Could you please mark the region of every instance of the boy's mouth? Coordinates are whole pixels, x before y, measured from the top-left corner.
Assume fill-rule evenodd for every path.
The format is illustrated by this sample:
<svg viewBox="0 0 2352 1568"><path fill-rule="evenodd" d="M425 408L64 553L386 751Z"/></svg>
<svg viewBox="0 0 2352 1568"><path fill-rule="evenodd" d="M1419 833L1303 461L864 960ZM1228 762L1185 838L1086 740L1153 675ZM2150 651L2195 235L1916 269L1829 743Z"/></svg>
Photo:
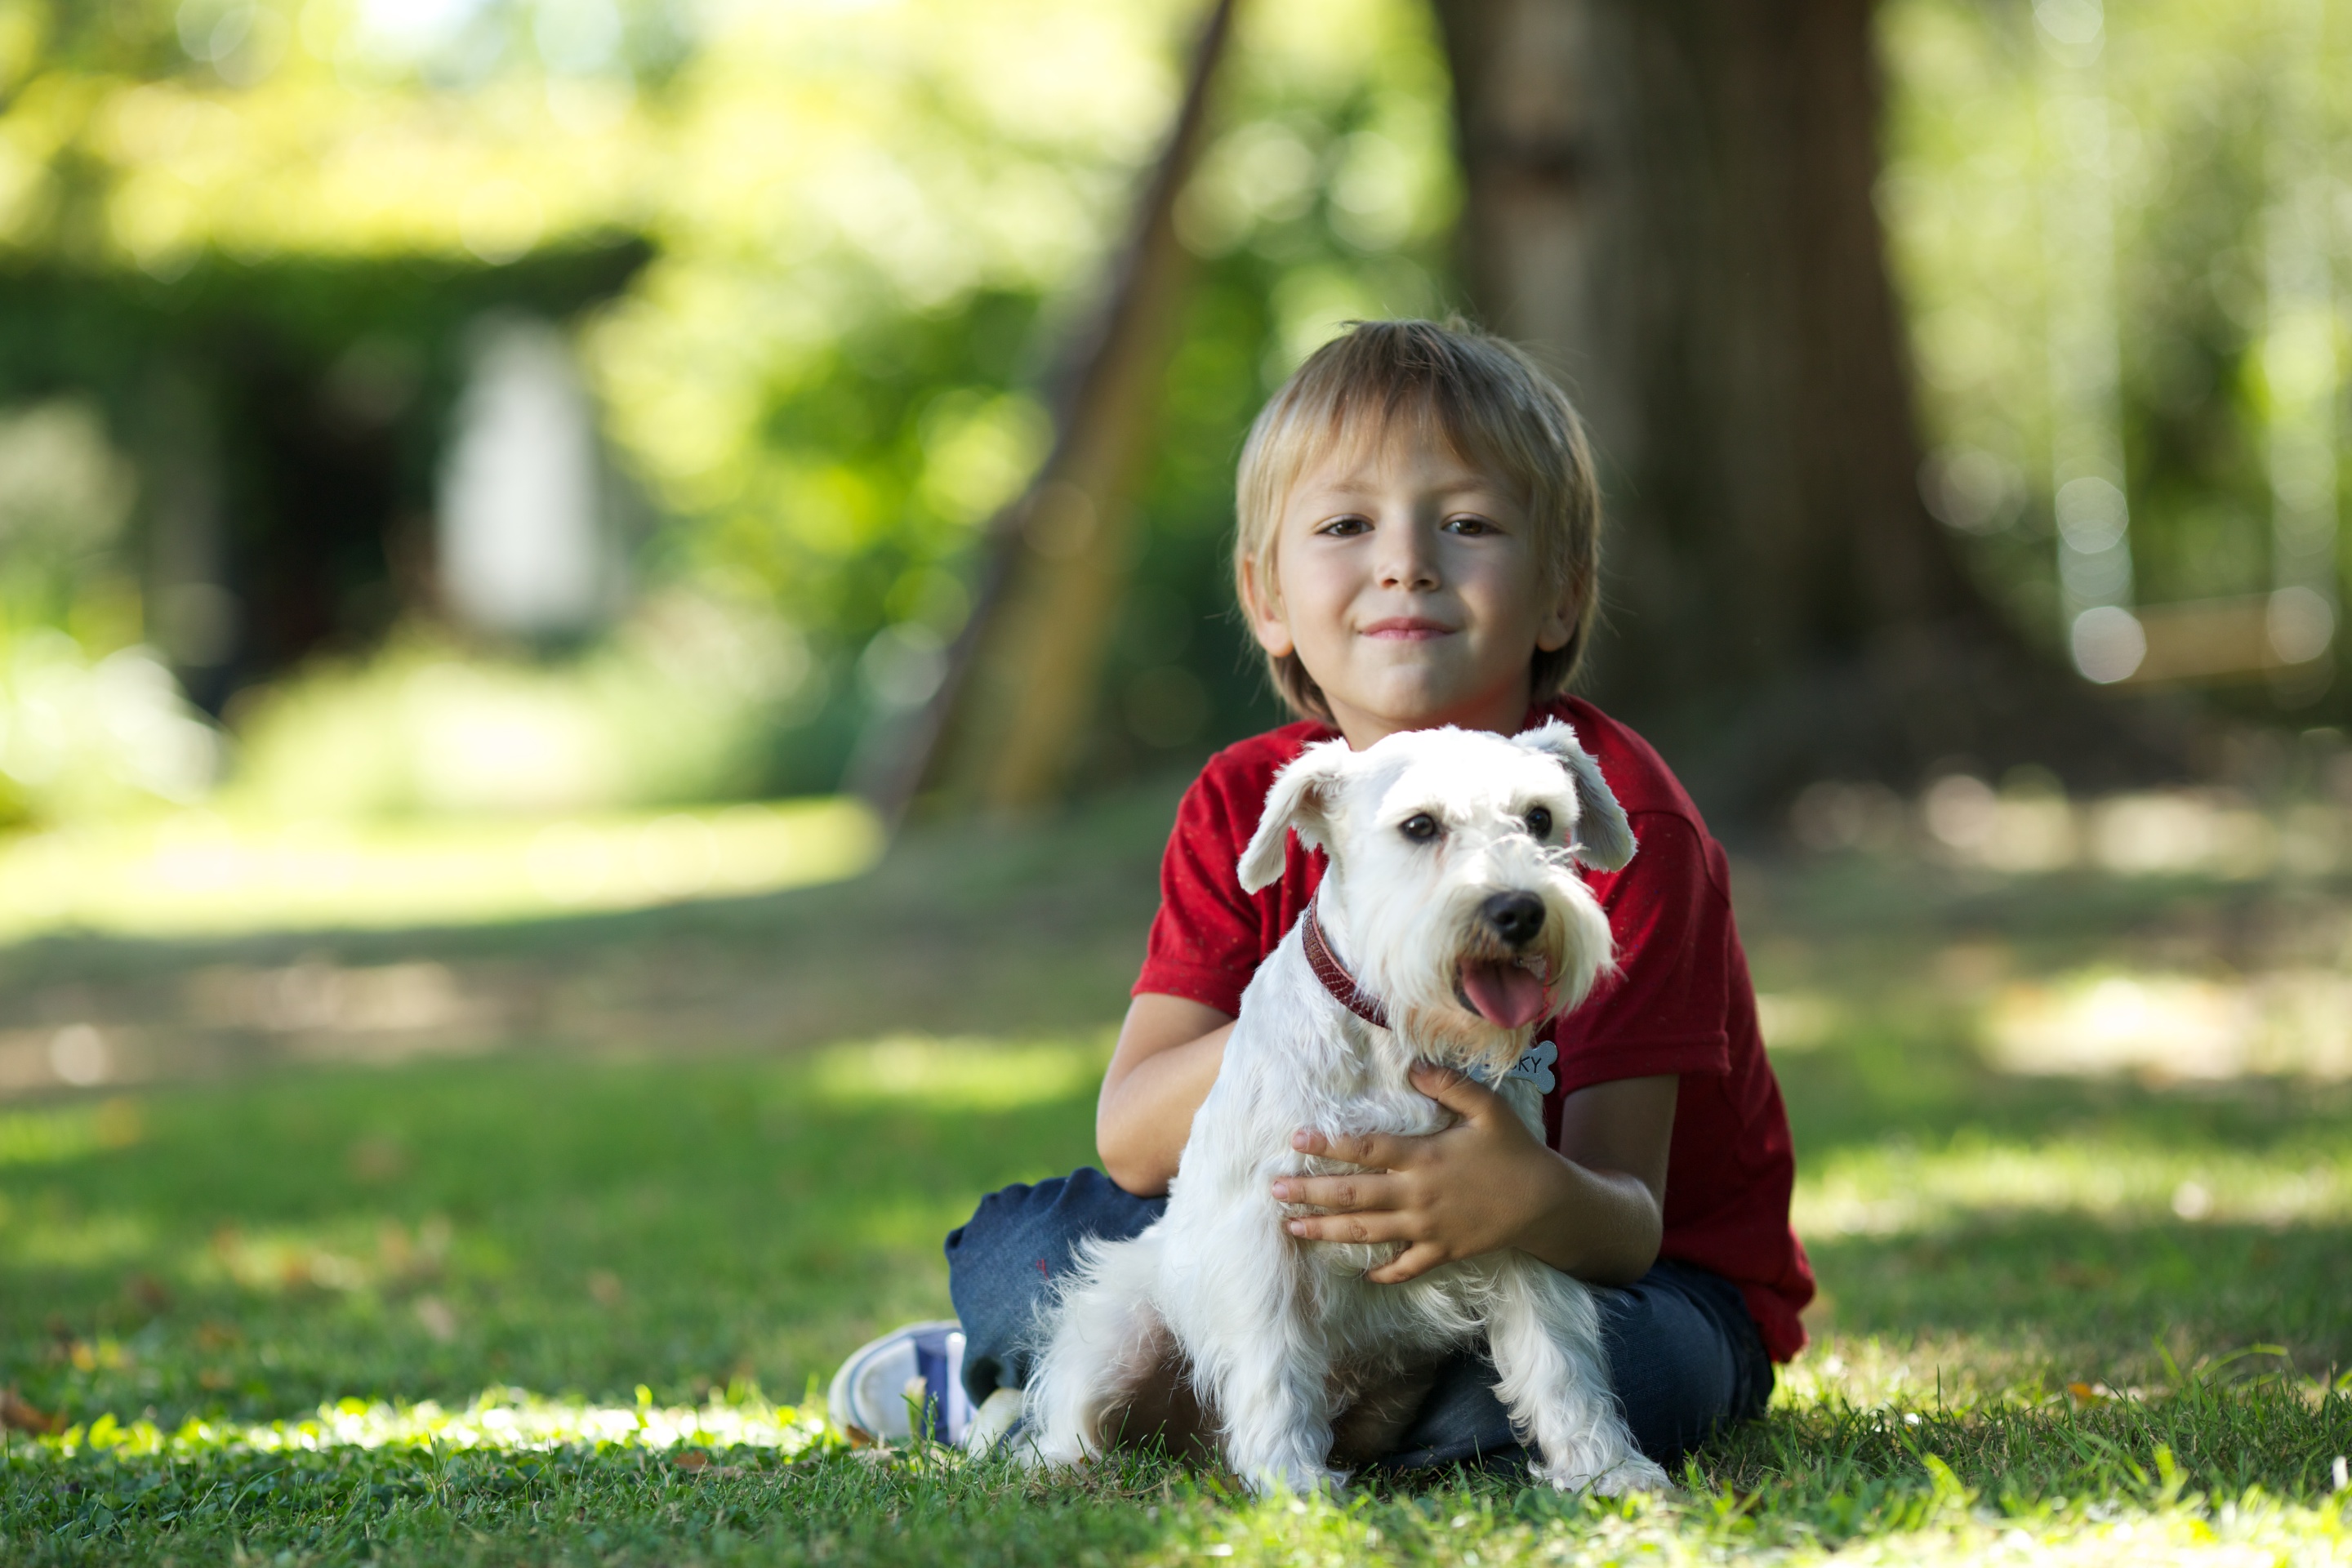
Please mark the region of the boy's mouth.
<svg viewBox="0 0 2352 1568"><path fill-rule="evenodd" d="M1516 1029L1539 1019L1549 1007L1549 986L1536 959L1515 960L1465 960L1458 972L1456 995L1465 1007L1498 1027Z"/></svg>
<svg viewBox="0 0 2352 1568"><path fill-rule="evenodd" d="M1454 629L1435 621L1421 617L1388 617L1360 627L1360 635L1382 640L1418 641L1453 634Z"/></svg>

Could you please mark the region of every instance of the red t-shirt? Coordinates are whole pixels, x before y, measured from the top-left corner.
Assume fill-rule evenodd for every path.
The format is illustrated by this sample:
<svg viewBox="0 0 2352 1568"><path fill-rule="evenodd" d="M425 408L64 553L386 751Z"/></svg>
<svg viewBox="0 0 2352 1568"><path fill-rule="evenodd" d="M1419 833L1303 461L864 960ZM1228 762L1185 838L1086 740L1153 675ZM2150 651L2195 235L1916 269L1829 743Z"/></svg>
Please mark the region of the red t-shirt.
<svg viewBox="0 0 2352 1568"><path fill-rule="evenodd" d="M1753 992L1728 900L1727 858L1682 787L1647 742L1588 703L1571 697L1543 705L1528 722L1556 716L1571 724L1628 816L1639 849L1621 872L1582 872L1611 922L1621 972L1548 1029L1559 1047L1558 1086L1545 1104L1547 1128L1556 1142L1564 1096L1599 1082L1672 1073L1680 1077L1666 1185L1661 1256L1697 1264L1738 1284L1773 1358L1789 1361L1807 1342L1798 1313L1815 1295L1813 1275L1788 1219L1795 1161L1785 1110L1759 1033ZM1336 736L1328 728L1303 721L1242 742L1213 757L1181 802L1161 868L1162 900L1135 992L1181 995L1232 1016L1253 973L1301 915L1319 882L1325 858L1289 837L1284 876L1254 896L1240 889L1236 862L1258 824L1274 775L1309 744Z"/></svg>

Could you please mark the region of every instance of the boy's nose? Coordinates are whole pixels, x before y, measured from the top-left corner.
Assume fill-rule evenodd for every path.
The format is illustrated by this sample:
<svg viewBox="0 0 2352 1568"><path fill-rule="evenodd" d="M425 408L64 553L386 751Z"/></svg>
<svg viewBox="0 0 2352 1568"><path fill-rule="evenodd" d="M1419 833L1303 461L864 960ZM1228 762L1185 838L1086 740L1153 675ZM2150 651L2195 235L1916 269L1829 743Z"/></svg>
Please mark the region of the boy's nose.
<svg viewBox="0 0 2352 1568"><path fill-rule="evenodd" d="M1523 946L1539 933L1545 921L1545 907L1540 899L1530 893L1516 891L1493 895L1482 904L1482 914L1488 924L1504 942L1514 947Z"/></svg>
<svg viewBox="0 0 2352 1568"><path fill-rule="evenodd" d="M1438 586L1434 552L1422 537L1420 529L1409 527L1391 531L1381 561L1381 579L1383 586L1424 591Z"/></svg>

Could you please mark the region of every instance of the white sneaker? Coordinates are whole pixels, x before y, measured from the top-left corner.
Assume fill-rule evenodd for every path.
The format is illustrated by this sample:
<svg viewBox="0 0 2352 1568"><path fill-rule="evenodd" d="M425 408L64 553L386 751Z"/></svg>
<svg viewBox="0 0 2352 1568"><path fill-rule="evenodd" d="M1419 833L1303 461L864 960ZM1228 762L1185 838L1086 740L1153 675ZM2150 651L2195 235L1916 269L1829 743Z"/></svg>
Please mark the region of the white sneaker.
<svg viewBox="0 0 2352 1568"><path fill-rule="evenodd" d="M908 1325L862 1345L845 1361L832 1381L827 1398L827 1413L835 1424L879 1441L907 1441L914 1436L915 1411L921 1411L929 1440L959 1445L971 1423L972 1408L961 1379L966 1338L956 1321L934 1321Z"/></svg>

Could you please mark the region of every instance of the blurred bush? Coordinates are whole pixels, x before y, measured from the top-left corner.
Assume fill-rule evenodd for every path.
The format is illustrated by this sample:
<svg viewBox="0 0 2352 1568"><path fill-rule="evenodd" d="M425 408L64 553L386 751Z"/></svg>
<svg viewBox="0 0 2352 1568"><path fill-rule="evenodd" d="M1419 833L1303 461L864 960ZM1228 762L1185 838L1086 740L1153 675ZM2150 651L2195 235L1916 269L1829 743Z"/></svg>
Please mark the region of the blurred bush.
<svg viewBox="0 0 2352 1568"><path fill-rule="evenodd" d="M187 803L201 798L215 782L222 758L221 738L213 725L184 700L171 672L149 648L131 646L93 661L72 637L54 628L38 628L0 641L0 826L26 820L72 821L162 803Z"/></svg>
<svg viewBox="0 0 2352 1568"><path fill-rule="evenodd" d="M673 588L653 595L610 637L580 656L553 661L488 655L423 630L405 633L362 659L320 661L284 681L253 690L232 713L240 738L236 773L224 805L279 819L565 814L744 797L773 784L776 737L793 731L824 700L827 674L815 666L804 637L760 599L731 600Z"/></svg>
<svg viewBox="0 0 2352 1568"><path fill-rule="evenodd" d="M130 468L111 444L99 410L82 399L52 397L0 416L0 826L25 820L85 817L154 802L185 802L201 796L214 782L221 757L218 734L183 698L172 672L149 648L136 645L137 594L122 578L119 547L134 494Z"/></svg>

